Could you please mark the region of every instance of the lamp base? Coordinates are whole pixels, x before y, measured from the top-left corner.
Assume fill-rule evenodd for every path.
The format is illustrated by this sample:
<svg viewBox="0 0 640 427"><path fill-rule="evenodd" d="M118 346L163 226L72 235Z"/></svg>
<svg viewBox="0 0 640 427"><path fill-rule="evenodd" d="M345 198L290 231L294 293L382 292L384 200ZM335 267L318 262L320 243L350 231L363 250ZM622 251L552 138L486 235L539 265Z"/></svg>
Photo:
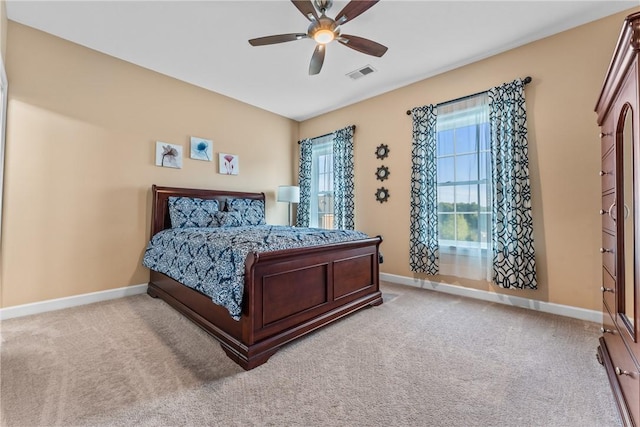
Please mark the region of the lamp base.
<svg viewBox="0 0 640 427"><path fill-rule="evenodd" d="M290 227L293 227L292 220L292 203L289 202L289 210L288 223Z"/></svg>

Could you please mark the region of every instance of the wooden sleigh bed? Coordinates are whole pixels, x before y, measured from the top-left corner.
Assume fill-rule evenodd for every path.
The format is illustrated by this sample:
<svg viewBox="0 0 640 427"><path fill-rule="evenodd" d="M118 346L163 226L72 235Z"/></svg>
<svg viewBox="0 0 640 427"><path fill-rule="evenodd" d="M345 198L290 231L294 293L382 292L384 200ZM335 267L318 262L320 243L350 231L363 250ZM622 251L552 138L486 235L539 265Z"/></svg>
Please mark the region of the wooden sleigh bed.
<svg viewBox="0 0 640 427"><path fill-rule="evenodd" d="M217 339L228 356L247 371L264 363L282 346L295 339L363 308L382 304L382 297L379 287L379 248L382 238L378 237L327 245L249 254L246 260L242 312L239 322L232 318L226 308L213 303L210 297L180 283L161 273L151 270L148 295L162 299ZM153 195L151 236L171 226L167 199L172 196L224 200L228 198L239 198L264 200L264 193L257 193L160 187L153 185L152 190Z"/></svg>

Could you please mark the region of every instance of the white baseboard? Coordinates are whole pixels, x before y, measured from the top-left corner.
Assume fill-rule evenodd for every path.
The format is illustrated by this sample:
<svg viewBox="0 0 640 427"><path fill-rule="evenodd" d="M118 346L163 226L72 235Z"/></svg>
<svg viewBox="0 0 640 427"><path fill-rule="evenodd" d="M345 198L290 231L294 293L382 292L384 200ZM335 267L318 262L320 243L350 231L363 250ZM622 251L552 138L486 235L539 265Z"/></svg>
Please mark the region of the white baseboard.
<svg viewBox="0 0 640 427"><path fill-rule="evenodd" d="M0 309L0 320L4 320L12 318L25 316L89 304L97 302L120 298L145 293L147 289L147 283L130 286L114 289L84 294L21 305L8 307Z"/></svg>
<svg viewBox="0 0 640 427"><path fill-rule="evenodd" d="M421 279L384 273L380 273L380 279L389 282L466 297L539 311L598 323L602 323L602 313L597 311L514 296L500 294L469 288ZM146 293L147 283L138 285L50 300L0 309L0 320L3 320L67 308L134 295Z"/></svg>
<svg viewBox="0 0 640 427"><path fill-rule="evenodd" d="M564 305L546 302L525 298L496 293L437 282L433 282L425 279L420 279L384 273L380 273L380 279L388 282L426 289L461 296L518 307L530 309L547 313L559 315L597 323L602 323L602 312Z"/></svg>

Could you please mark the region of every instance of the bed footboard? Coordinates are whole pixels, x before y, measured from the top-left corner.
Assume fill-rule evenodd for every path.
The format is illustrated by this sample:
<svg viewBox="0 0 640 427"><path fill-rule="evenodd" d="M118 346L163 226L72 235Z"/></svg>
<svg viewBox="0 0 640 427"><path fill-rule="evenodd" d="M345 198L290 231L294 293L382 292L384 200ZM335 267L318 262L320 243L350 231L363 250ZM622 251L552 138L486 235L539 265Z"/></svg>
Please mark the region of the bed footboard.
<svg viewBox="0 0 640 427"><path fill-rule="evenodd" d="M378 254L381 237L371 239L310 248L249 255L246 263L243 311L240 321L233 321L225 309L212 303L209 297L176 282L161 273L153 272L148 291L150 295L164 300L219 340L226 354L243 368L249 370L264 363L282 346L291 341L363 308L381 304L382 296L379 287Z"/></svg>

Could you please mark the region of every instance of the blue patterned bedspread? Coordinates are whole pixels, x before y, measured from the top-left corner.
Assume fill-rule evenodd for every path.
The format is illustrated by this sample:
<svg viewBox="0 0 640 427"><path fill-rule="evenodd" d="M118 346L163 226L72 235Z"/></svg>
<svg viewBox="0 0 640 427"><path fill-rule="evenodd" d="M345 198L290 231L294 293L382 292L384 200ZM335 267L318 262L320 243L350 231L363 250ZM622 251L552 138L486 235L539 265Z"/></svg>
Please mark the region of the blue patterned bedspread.
<svg viewBox="0 0 640 427"><path fill-rule="evenodd" d="M227 308L232 318L239 321L241 315L244 284L245 261L249 253L255 252L259 253L294 248L320 245L364 239L369 237L362 232L346 230L331 230L270 225L212 228L184 228L164 230L153 236L146 250L142 264L151 269L162 273L187 286L197 290L211 297L213 302Z"/></svg>

